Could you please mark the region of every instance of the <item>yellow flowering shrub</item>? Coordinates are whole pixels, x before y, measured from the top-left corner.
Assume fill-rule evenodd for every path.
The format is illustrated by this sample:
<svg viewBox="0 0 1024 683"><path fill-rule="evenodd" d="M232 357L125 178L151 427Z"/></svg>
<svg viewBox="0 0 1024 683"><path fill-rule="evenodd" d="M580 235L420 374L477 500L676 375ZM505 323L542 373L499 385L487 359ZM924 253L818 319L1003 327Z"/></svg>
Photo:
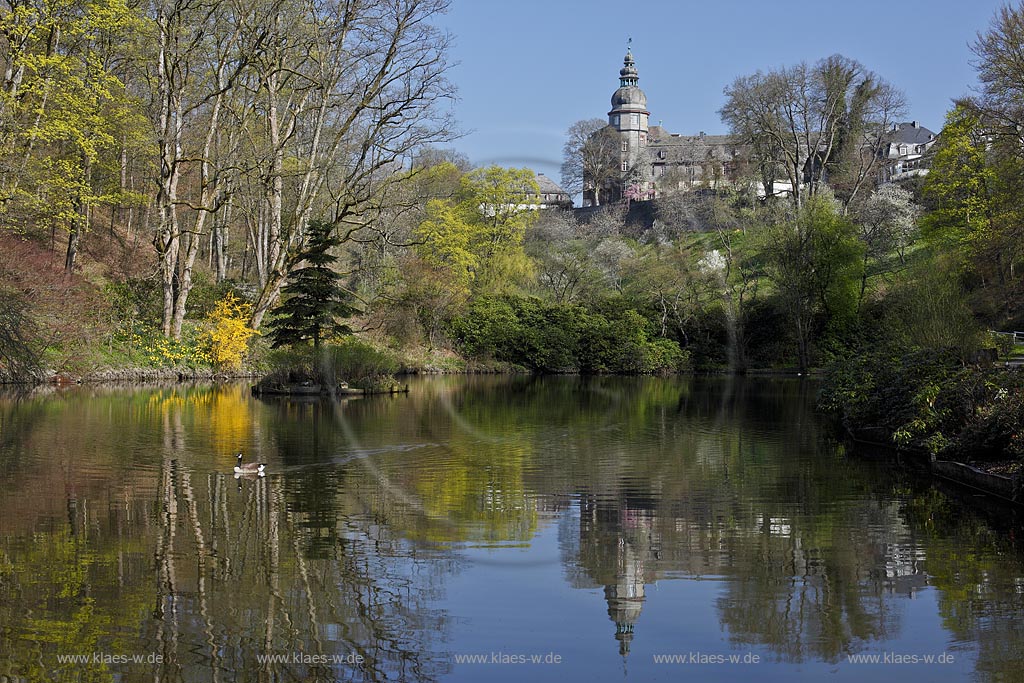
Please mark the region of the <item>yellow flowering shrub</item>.
<svg viewBox="0 0 1024 683"><path fill-rule="evenodd" d="M224 368L239 368L248 350L248 340L259 332L247 326L246 322L251 311L251 306L230 293L223 299L218 301L207 317L212 326L209 331L210 357L214 365Z"/></svg>

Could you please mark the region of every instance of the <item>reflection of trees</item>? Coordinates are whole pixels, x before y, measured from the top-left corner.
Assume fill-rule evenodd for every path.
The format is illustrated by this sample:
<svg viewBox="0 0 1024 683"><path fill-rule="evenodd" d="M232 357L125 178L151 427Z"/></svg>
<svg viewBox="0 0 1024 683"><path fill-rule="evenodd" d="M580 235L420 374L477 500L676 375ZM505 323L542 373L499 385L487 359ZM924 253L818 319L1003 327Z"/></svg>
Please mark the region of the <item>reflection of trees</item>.
<svg viewBox="0 0 1024 683"><path fill-rule="evenodd" d="M253 437L255 425L237 417L244 394L231 395L231 389L189 390L167 389L114 397L100 394L95 401L60 405L62 420L40 421L31 438L72 459L29 457L34 469L16 464L11 493L43 491L27 512L0 497L0 622L11 645L0 646L0 675L24 676L31 680L110 680L114 672L124 681L154 679L153 665L57 665L57 655L99 652L161 654L158 680L382 680L434 680L446 669L441 648L446 627L444 615L430 605L438 596L432 584L451 567L430 557L417 558L408 543L364 513L370 507L348 492L345 477L323 478L325 469L279 466L281 473L268 478L237 481L227 474L231 454L219 452L230 442ZM363 664L260 663L256 654L362 655ZM123 469L134 457L145 462L140 470ZM52 490L53 482L65 482L63 496ZM95 438L102 448L91 448L84 438ZM295 494L320 492L310 500Z"/></svg>
<svg viewBox="0 0 1024 683"><path fill-rule="evenodd" d="M331 429L364 445L438 443L413 455L400 451L371 458L373 467L346 466L346 482L331 482L326 489L358 487L363 505L383 526L410 539L433 541L530 539L537 509L560 509L567 497L579 499L578 516L563 514L560 536L571 585L603 588L621 653L628 652L631 639L641 637L645 584L663 577L719 576L726 590L716 606L733 643L765 646L785 661L834 661L899 633L903 598L927 586L926 559L936 552L884 491L871 490L876 478L832 448L822 447L822 434L812 410L814 385L793 381L661 380L621 378L513 378L442 379L408 405L398 401L364 401L351 404ZM1008 575L1020 575L1019 560L1001 563ZM1012 620L1002 618L1008 641ZM1020 647L1007 642L1000 645L1010 651Z"/></svg>
<svg viewBox="0 0 1024 683"><path fill-rule="evenodd" d="M899 605L887 594L885 571L887 539L867 532L873 528L902 528L894 514L887 520L884 514L858 516L866 510L852 510L832 516L799 514L783 518L760 517L746 529L735 529L728 550L732 566L727 573L729 593L718 602L721 616L735 642L765 644L786 660L801 661L813 658L837 663L844 654L859 650L867 642L886 637L898 629Z"/></svg>
<svg viewBox="0 0 1024 683"><path fill-rule="evenodd" d="M296 470L319 471L319 477L289 477L289 498L300 510L307 506L322 518L309 520L330 537L339 505L362 506L390 531L413 540L432 542L468 541L485 542L527 541L533 534L537 523L536 501L524 489L524 472L531 460L529 444L501 425L476 420L453 405L450 394L444 390L423 396L413 408L403 398L379 397L340 404L329 401L302 402L301 407L279 399L268 403L270 409L289 418L273 422L273 435L282 459ZM348 494L358 489L358 497Z"/></svg>
<svg viewBox="0 0 1024 683"><path fill-rule="evenodd" d="M577 474L573 487L580 492L580 539L577 545L563 543L569 563L605 589L612 611L618 607L622 590L643 598L642 583L628 588L636 576L647 582L666 576L718 576L726 589L717 607L733 642L765 645L786 660L801 661L812 657L831 661L897 629L898 606L887 592L895 586L886 569L906 529L892 507L880 508L856 495L863 485L850 465L822 448L810 410L806 386L796 382L761 383L737 382L707 390L697 381L689 393L681 392L675 402L655 401L642 429L632 429L611 447L598 436L584 444L588 451L564 466ZM924 578L919 567L900 581L911 587Z"/></svg>
<svg viewBox="0 0 1024 683"><path fill-rule="evenodd" d="M444 666L430 655L435 635L443 631L443 617L428 607L429 592L414 568L402 567L406 554L394 552L381 530L369 521L352 516L344 506L327 506L332 515L317 509L314 502L330 500L326 486L339 485L316 471L297 470L283 475L228 483L229 476L218 474L196 479L189 469L172 460L162 471L162 526L156 553L160 579L160 602L152 632L166 654L166 677L194 680L186 653L206 652L203 663L215 679L240 671L260 671L260 678L294 677L303 680L383 680L394 672L404 672L410 681L434 679ZM297 653L342 657L359 654L363 661L357 665L258 662L257 655ZM305 498L298 507L288 497L288 491L318 492L322 495Z"/></svg>
<svg viewBox="0 0 1024 683"><path fill-rule="evenodd" d="M911 490L902 512L908 524L922 536L928 550L926 564L930 584L939 589L939 607L944 624L958 641L978 643L979 650L976 670L982 680L1012 680L1019 675L1020 666L1024 659L1024 640L1020 631L1021 617L1024 612L1024 568L1021 563L1020 511L998 510L995 521L983 521L977 514L964 514L963 507L931 488L918 487Z"/></svg>
<svg viewBox="0 0 1024 683"><path fill-rule="evenodd" d="M44 396L27 394L23 391L19 392L0 389L0 476L6 476L24 465L20 458L25 452L24 446L46 416L48 399Z"/></svg>
<svg viewBox="0 0 1024 683"><path fill-rule="evenodd" d="M719 580L718 616L733 643L764 648L783 661L835 661L900 632L904 597L934 585L945 624L956 640L980 643L979 673L996 680L1021 659L1022 567L1017 545L943 496L882 477L821 443L809 384L713 379L477 377L434 380L410 397L375 397L346 402L251 400L240 387L152 389L128 393L93 390L14 405L0 400L0 469L9 480L0 501L0 633L0 676L109 680L115 671L126 681L154 678L152 668L57 669L55 653L73 651L160 652L165 658L160 680L382 679L431 680L445 673L444 577L459 569L462 544L528 544L543 520L559 515L559 539L570 586L602 589L609 616L606 645L626 654L645 638L644 609L655 596L645 585L656 580L706 576ZM364 667L263 664L256 654L301 652L362 655ZM236 447L271 463L271 477L236 481L229 473Z"/></svg>

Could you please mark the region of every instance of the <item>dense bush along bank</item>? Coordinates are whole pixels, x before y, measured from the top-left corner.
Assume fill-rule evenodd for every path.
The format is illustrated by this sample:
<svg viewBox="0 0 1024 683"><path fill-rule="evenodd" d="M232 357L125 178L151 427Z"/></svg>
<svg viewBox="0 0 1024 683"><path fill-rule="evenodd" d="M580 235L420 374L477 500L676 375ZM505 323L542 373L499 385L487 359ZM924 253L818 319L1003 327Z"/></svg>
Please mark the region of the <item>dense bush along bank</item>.
<svg viewBox="0 0 1024 683"><path fill-rule="evenodd" d="M1016 369L964 365L955 351L937 352L918 350L909 352L879 351L851 357L836 363L830 368L821 397L822 408L836 415L854 436L926 452L939 459L975 463L991 469L991 463L1001 463L1005 472L1020 473L1024 457L1024 374Z"/></svg>

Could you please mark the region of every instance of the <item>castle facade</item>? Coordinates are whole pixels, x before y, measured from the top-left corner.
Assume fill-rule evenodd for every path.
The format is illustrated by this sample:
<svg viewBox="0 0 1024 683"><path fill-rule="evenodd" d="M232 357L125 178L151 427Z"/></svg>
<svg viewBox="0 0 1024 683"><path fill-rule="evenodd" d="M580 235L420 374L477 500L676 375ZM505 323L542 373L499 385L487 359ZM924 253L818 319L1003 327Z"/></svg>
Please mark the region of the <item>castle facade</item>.
<svg viewBox="0 0 1024 683"><path fill-rule="evenodd" d="M632 53L628 48L619 75L619 86L612 95L607 127L595 134L608 134L618 140L617 153L618 174L599 181L584 176L583 206L591 206L619 201L625 198L632 200L650 200L663 193L731 187L747 174L748 152L745 146L730 135L682 135L669 132L659 125L650 125L646 94L639 86L639 75ZM927 173L931 157L930 152L937 139L936 134L914 121L892 125L883 148L871 153L880 155L876 183L892 182ZM789 181L780 179L773 182L772 193L784 194L792 190ZM812 164L815 155L806 155L807 163ZM757 183L758 194L763 195L764 189ZM810 177L811 168L807 168L804 175Z"/></svg>
<svg viewBox="0 0 1024 683"><path fill-rule="evenodd" d="M613 202L628 196L632 199L651 199L663 190L687 190L702 187L715 187L732 182L744 163L743 148L726 135L682 135L669 132L659 125L650 126L646 95L639 85L639 76L632 53L628 49L620 75L620 86L612 95L607 128L619 141L619 177L598 184L584 177L584 206L597 204L595 194L600 191L600 203Z"/></svg>

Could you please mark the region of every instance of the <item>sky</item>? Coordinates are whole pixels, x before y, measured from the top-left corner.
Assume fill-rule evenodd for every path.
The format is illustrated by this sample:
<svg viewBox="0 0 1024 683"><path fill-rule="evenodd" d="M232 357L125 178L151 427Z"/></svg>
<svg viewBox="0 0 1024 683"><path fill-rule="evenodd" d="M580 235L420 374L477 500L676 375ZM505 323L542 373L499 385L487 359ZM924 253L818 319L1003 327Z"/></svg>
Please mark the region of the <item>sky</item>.
<svg viewBox="0 0 1024 683"><path fill-rule="evenodd" d="M453 35L451 79L458 89L454 113L465 135L451 145L477 165L525 166L558 180L566 129L581 118L606 118L629 37L652 123L679 134L728 133L717 112L724 103L723 89L737 77L804 61L813 62L836 53L858 60L903 91L909 103L907 120L915 120L938 133L952 99L969 93L976 82L970 45L989 25L1002 0L844 0L777 0L773 2L738 0L654 0L647 2L621 0L453 0L449 12L436 23Z"/></svg>

